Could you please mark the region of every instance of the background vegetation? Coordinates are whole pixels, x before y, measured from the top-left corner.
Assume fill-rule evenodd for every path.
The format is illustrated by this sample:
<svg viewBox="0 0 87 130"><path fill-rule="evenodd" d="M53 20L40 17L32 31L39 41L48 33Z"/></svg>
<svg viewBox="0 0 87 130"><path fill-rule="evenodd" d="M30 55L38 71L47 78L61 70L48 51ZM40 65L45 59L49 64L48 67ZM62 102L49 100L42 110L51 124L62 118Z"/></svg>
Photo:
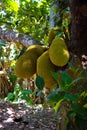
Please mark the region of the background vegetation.
<svg viewBox="0 0 87 130"><path fill-rule="evenodd" d="M26 100L26 102L30 105L38 104L42 104L44 108L45 107L52 107L59 114L61 118L59 118L58 123L62 122L62 124L67 127L65 128L68 130L86 130L87 128L86 124L87 120L87 67L83 65L81 59L77 56L70 52L70 60L68 64L66 66L58 68L58 73L52 72L52 75L57 82L57 85L53 88L55 89L47 89L46 90L44 81L41 76L40 78L39 76L34 79L34 77L30 79L22 79L16 76L14 72L14 67L17 59L23 54L26 49L26 47L25 47L19 43L8 42L8 40L4 39L5 40L0 40L0 99L5 98L5 100L8 100L14 102L19 102L22 100ZM49 42L50 20L51 15L50 13L51 11L55 14L53 20L54 18L54 26L57 27L56 35L63 38L64 39L66 44L69 45L70 40L71 36L71 19L70 8L67 2L60 4L59 8L55 8L55 2L57 1L54 2L50 0L43 0L39 1L33 0L21 0L17 1L11 0L1 0L0 3L0 25L2 28L6 28L6 30L12 30L21 33L29 35L43 43L45 46L49 46ZM83 56L83 58L87 62L86 56ZM58 130L61 130L58 124ZM65 120L61 119L65 116Z"/></svg>

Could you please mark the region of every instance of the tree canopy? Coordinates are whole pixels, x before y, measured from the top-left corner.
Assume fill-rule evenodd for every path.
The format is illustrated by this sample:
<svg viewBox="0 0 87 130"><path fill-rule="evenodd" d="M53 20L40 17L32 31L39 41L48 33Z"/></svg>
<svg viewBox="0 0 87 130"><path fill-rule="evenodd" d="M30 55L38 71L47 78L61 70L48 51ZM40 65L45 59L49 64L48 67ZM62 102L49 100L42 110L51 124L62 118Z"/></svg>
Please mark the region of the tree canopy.
<svg viewBox="0 0 87 130"><path fill-rule="evenodd" d="M47 37L49 25L49 8L50 2L42 0L43 1L26 0L15 1L13 0L5 0L0 2L0 26L5 26L6 28L11 30L11 29L16 31L22 33L33 36L35 38L45 43L47 43Z"/></svg>

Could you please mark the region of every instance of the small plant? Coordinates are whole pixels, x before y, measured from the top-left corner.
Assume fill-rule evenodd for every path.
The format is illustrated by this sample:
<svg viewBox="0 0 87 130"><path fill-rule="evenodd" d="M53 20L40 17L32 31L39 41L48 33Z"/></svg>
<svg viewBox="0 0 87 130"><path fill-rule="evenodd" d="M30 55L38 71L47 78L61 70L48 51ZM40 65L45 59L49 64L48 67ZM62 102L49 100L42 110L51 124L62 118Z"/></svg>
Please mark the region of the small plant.
<svg viewBox="0 0 87 130"><path fill-rule="evenodd" d="M6 96L5 100L14 102L18 102L22 100L25 100L28 104L32 104L32 96L34 93L30 90L26 90L26 89L22 87L17 84L14 88L14 89L13 93L8 93L7 98Z"/></svg>
<svg viewBox="0 0 87 130"><path fill-rule="evenodd" d="M80 82L84 82L84 80L87 81L87 72L84 73L82 77L80 74L80 76L73 79L67 72L61 71L60 70L59 74L58 74L54 72L52 72L53 77L54 77L58 84L58 88L57 88L52 92L54 93L49 94L47 97L48 100L51 106L55 108L53 109L60 115L61 119L59 118L58 122L59 122L57 130L61 130L59 123L60 125L60 121L62 125L65 125L66 129L67 130L86 130L87 128L87 123L86 125L87 119L87 90L83 90L79 92L75 91L75 87L78 87L79 89L79 86L74 86L76 85ZM62 120L62 118L64 118L65 116L65 120ZM64 107L64 111L63 109Z"/></svg>
<svg viewBox="0 0 87 130"><path fill-rule="evenodd" d="M41 76L37 76L36 79L36 81L35 82L38 89L38 91L37 95L38 99L41 99L42 101L42 105L44 108L48 107L48 104L46 98L45 84L44 80Z"/></svg>

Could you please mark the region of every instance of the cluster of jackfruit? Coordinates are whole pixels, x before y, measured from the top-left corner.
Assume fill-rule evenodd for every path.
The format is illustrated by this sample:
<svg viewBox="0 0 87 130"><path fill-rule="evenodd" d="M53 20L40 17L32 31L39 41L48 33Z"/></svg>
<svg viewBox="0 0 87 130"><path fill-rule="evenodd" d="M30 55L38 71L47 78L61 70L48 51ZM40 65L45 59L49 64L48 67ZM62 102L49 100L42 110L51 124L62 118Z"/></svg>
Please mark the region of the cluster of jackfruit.
<svg viewBox="0 0 87 130"><path fill-rule="evenodd" d="M39 45L31 45L21 57L19 57L18 61L16 63L15 68L15 72L18 77L24 78L28 78L32 77L35 73L43 78L45 82L45 86L48 88L51 88L55 83L56 85L56 81L53 77L51 72L54 71L56 72L57 68L57 67L61 67L65 65L66 65L69 60L69 53L66 45L63 39L58 37L53 36L51 40L50 41L50 47L48 49L44 49L46 48ZM52 30L49 36L51 37ZM54 30L53 31L54 33ZM55 36L55 33L54 34Z"/></svg>
<svg viewBox="0 0 87 130"><path fill-rule="evenodd" d="M45 81L45 85L47 88L51 88L55 83L56 85L56 82L51 73L52 71L56 71L57 67L50 61L49 55L49 51L48 50L44 52L37 60L37 74L41 76L44 80Z"/></svg>
<svg viewBox="0 0 87 130"><path fill-rule="evenodd" d="M20 56L15 65L15 70L14 70L16 75L21 78L29 78L33 76L36 72L36 63L37 59L44 51L43 47L39 45L31 45L31 47L30 45L22 56Z"/></svg>
<svg viewBox="0 0 87 130"><path fill-rule="evenodd" d="M48 50L41 55L37 60L37 74L41 76L42 76L43 80L44 79L46 87L49 88L51 88L55 83L56 85L56 82L53 77L51 73L51 71L55 71L56 73L57 67L62 67L67 64L67 63L69 60L69 53L66 45L63 39L58 37L55 37L52 42Z"/></svg>

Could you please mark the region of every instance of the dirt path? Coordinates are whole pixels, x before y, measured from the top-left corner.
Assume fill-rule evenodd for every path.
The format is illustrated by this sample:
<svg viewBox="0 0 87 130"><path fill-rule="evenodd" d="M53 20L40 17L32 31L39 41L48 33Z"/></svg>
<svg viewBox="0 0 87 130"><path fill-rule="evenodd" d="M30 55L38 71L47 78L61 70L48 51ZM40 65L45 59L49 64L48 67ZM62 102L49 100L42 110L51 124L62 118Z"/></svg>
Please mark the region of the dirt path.
<svg viewBox="0 0 87 130"><path fill-rule="evenodd" d="M42 106L36 106L34 107L28 106L24 103L17 104L6 102L8 101L0 101L0 130L56 130L57 118L53 111L53 110L49 109L45 109L45 111Z"/></svg>

